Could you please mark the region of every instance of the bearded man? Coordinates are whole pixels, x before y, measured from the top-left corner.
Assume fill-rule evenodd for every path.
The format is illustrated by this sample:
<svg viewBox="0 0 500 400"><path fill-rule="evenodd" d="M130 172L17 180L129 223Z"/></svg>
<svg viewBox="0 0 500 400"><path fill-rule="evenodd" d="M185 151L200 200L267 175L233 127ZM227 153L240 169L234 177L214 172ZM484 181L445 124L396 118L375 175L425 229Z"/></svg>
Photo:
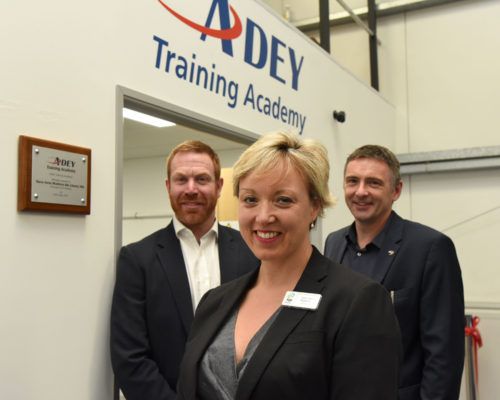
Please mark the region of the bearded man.
<svg viewBox="0 0 500 400"><path fill-rule="evenodd" d="M258 266L258 261L245 244L238 231L222 226L216 221L215 210L223 183L220 173L220 161L213 149L204 143L197 141L186 141L175 147L167 158L167 173L166 186L174 214L172 221L168 226L135 243L122 247L117 264L117 272L111 312L111 330L110 345L112 365L117 384L128 400L175 400L179 366L183 355L188 334L197 304L205 292L218 285L238 277Z"/></svg>

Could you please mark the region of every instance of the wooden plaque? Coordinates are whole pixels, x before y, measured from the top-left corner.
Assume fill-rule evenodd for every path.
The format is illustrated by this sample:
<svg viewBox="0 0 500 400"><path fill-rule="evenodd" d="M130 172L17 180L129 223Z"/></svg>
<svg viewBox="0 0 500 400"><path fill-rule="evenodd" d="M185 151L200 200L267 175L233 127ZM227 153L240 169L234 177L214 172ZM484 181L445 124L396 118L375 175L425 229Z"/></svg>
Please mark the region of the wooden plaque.
<svg viewBox="0 0 500 400"><path fill-rule="evenodd" d="M18 200L18 211L27 211L57 212L83 214L90 214L91 178L91 149L20 135L19 140Z"/></svg>

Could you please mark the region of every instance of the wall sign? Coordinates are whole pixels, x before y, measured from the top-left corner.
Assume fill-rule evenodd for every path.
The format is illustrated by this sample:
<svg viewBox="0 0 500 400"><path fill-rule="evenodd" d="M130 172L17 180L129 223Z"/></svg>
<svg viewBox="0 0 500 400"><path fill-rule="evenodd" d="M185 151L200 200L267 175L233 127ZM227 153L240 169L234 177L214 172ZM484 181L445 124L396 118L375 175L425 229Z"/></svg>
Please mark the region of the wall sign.
<svg viewBox="0 0 500 400"><path fill-rule="evenodd" d="M170 34L162 27L161 34L152 34L153 43L151 56L155 68L163 72L165 77L180 80L203 95L215 95L221 98L231 110L243 109L259 114L269 120L277 121L287 128L303 134L306 127L307 115L301 106L297 104L303 85L303 78L308 62L300 49L281 35L274 33L275 26L264 23L258 14L256 19L245 15L245 7L241 4L232 6L229 0L192 0L188 1L158 0L157 9L162 12L165 22L176 29ZM200 38L184 47L185 38ZM211 47L214 43L220 43L220 51L214 50L219 46ZM206 48L215 49L208 54L201 48ZM242 73L235 73L235 70L246 71Z"/></svg>
<svg viewBox="0 0 500 400"><path fill-rule="evenodd" d="M91 149L20 135L19 140L18 202L18 211L34 211L57 212L84 214L90 214Z"/></svg>

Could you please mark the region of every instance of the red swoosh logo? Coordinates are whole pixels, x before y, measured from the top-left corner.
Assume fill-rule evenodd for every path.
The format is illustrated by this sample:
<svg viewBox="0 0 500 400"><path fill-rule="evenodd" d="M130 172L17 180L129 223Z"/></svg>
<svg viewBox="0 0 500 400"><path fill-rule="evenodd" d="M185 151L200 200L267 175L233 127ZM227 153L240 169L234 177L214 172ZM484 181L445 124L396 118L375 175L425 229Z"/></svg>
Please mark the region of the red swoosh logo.
<svg viewBox="0 0 500 400"><path fill-rule="evenodd" d="M229 29L217 30L219 29L212 29L196 23L192 21L181 15L174 10L163 2L162 0L158 0L163 7L173 15L181 21L192 28L206 35L220 39L227 40L231 40L236 38L241 35L242 29L242 24L240 19L238 15L232 6L230 6L230 10L232 15L234 19L234 26Z"/></svg>

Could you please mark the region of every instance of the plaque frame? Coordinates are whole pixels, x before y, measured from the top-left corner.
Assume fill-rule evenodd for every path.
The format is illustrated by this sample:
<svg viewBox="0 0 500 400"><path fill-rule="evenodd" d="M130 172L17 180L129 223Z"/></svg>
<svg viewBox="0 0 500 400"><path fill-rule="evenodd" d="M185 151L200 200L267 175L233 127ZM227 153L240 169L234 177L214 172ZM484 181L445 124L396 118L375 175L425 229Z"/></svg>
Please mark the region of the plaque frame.
<svg viewBox="0 0 500 400"><path fill-rule="evenodd" d="M90 215L91 191L91 149L62 143L21 135L19 136L18 197L17 207L18 211L34 211L64 213L83 214ZM56 153L62 151L86 156L87 179L86 184L86 204L82 205L78 205L59 203L46 203L39 201L32 201L32 183L33 169L32 150L33 146L38 146L51 149Z"/></svg>

